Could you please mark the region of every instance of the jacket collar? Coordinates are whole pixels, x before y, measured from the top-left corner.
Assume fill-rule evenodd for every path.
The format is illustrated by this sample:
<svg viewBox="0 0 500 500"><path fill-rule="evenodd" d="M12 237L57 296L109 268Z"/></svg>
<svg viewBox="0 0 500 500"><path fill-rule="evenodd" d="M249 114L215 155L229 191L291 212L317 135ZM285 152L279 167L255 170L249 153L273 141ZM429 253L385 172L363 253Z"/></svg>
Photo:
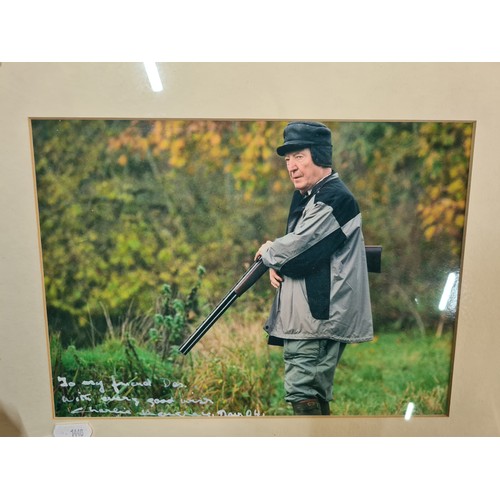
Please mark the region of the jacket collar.
<svg viewBox="0 0 500 500"><path fill-rule="evenodd" d="M288 218L287 225L287 233L293 230L305 207L311 198L318 193L323 186L332 180L338 178L338 173L335 172L322 179L316 184L312 188L309 194L302 195L297 189L293 195Z"/></svg>
<svg viewBox="0 0 500 500"><path fill-rule="evenodd" d="M332 172L332 173L328 175L322 179L311 188L304 196L304 197L317 194L317 193L326 183L335 178L338 178L338 173L336 172Z"/></svg>

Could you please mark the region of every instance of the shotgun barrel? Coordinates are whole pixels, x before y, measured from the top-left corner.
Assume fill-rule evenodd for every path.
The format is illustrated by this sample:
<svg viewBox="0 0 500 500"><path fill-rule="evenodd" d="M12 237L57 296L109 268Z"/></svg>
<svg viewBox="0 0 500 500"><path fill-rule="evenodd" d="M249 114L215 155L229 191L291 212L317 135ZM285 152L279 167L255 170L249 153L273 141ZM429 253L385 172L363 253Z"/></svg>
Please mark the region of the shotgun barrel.
<svg viewBox="0 0 500 500"><path fill-rule="evenodd" d="M259 257L245 273L236 284L220 302L210 314L188 339L182 344L179 350L185 356L222 315L234 302L239 297L255 284L268 269Z"/></svg>
<svg viewBox="0 0 500 500"><path fill-rule="evenodd" d="M209 315L186 341L180 346L179 351L186 356L196 344L233 303L259 280L266 272L268 268L259 257L243 275L236 284L219 303ZM382 246L365 246L368 271L377 273L381 273L381 258Z"/></svg>

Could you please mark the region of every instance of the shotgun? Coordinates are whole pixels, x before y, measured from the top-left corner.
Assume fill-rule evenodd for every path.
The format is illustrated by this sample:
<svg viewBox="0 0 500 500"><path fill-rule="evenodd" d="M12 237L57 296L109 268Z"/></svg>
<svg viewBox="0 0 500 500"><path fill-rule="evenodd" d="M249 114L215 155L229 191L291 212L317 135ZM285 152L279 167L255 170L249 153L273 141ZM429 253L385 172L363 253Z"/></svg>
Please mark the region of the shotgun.
<svg viewBox="0 0 500 500"><path fill-rule="evenodd" d="M179 351L186 356L196 344L234 302L258 281L266 272L268 268L262 261L260 255L231 290L227 294L187 340L180 346ZM382 246L365 246L368 271L379 273L381 272L381 258Z"/></svg>

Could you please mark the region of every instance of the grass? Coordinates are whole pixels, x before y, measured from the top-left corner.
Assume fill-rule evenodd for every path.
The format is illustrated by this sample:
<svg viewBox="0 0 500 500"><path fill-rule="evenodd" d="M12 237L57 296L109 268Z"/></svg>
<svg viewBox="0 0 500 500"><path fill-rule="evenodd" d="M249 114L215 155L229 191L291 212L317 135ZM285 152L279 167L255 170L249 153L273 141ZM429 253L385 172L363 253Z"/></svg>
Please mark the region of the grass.
<svg viewBox="0 0 500 500"><path fill-rule="evenodd" d="M335 399L332 405L332 413L338 415L402 415L410 401L415 404L415 414L438 415L447 414L447 401L451 362L451 337L415 336L398 333L388 333L377 336L374 342L347 346L335 377Z"/></svg>
<svg viewBox="0 0 500 500"><path fill-rule="evenodd" d="M284 401L282 348L268 346L262 329L263 319L239 314L229 314L221 319L187 356L173 355L164 361L148 345L126 335L119 338L110 338L93 349L78 350L71 346L65 350L58 342L57 334L50 337L56 416L86 416L221 415L233 414L248 415L291 415L291 407ZM347 346L336 373L335 382L335 398L331 405L332 414L340 416L359 415L387 416L404 414L408 401L415 403L415 415L446 415L451 362L452 338L447 334L439 338L406 333L386 333L378 336L373 342Z"/></svg>

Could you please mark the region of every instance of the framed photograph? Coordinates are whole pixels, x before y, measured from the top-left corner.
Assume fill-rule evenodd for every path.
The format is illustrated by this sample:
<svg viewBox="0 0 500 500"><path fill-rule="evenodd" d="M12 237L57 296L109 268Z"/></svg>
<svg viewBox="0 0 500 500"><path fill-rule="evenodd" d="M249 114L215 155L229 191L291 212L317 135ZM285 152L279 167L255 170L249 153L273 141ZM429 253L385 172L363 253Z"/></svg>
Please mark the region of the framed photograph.
<svg viewBox="0 0 500 500"><path fill-rule="evenodd" d="M295 413L284 391L283 348L270 345L264 328L276 291L265 277L233 304L225 306L226 294L251 265L260 243L284 236L288 210L294 190L284 159L276 153L287 122L275 120L174 120L31 119L40 230L55 418L138 417L290 416ZM335 371L334 400L326 402L331 416L448 416L471 154L474 137L474 122L323 122L333 136L333 171L349 186L360 206L367 249L376 244L383 249L383 266L371 269L369 287L374 336L369 341L349 342ZM207 316L211 332L186 353L181 347ZM354 300L346 306L358 314L362 304ZM340 321L336 315L326 328L335 329ZM333 295L332 310L342 292ZM329 167L321 167L320 174L331 172ZM214 323L210 319L212 310L218 316Z"/></svg>
<svg viewBox="0 0 500 500"><path fill-rule="evenodd" d="M499 410L496 358L499 353L496 253L500 238L489 222L498 204L495 145L500 131L496 103L500 68L496 63L157 63L164 90L152 92L143 63L3 63L0 113L2 180L2 319L1 402L14 409L28 436L50 436L60 426L88 426L94 436L485 436L498 434L495 415ZM334 169L359 203L365 245L382 247L381 272L368 274L374 333L373 341L347 345L335 374L334 394L329 416L295 416L284 395L282 347L268 345L264 326L276 293L266 273L230 307L187 355L178 352L183 341L191 335L251 265L259 246L287 234L287 216L294 189L284 159L275 153L287 122L320 121L331 131Z"/></svg>

